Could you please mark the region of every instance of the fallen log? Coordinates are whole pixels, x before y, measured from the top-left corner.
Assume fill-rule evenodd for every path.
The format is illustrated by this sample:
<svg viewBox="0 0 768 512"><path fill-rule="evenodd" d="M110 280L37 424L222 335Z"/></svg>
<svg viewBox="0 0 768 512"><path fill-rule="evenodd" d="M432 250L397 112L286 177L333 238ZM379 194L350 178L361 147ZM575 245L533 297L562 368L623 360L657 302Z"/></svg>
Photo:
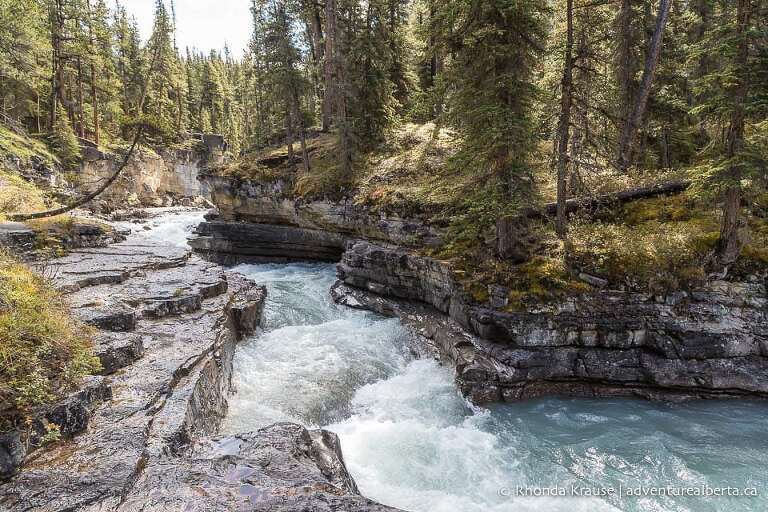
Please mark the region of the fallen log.
<svg viewBox="0 0 768 512"><path fill-rule="evenodd" d="M557 203L546 203L542 208L531 208L524 210L517 215L501 217L496 221L496 253L500 258L510 260L514 263L521 263L527 260L529 256L527 247L524 241L527 231L526 225L530 219L544 219L556 215ZM602 206L623 204L635 200L649 198L665 194L673 194L685 191L692 183L688 180L676 180L653 185L624 190L623 191L586 198L576 198L566 201L566 213L571 214L581 210L594 210Z"/></svg>
<svg viewBox="0 0 768 512"><path fill-rule="evenodd" d="M594 210L601 206L621 204L635 200L649 198L666 194L674 194L684 192L692 183L688 180L676 180L667 182L630 189L608 194L605 194L587 198L577 198L566 200L566 213L570 214L582 210ZM530 210L526 216L530 218L553 216L556 214L557 204L553 202L545 205L543 209L539 210Z"/></svg>

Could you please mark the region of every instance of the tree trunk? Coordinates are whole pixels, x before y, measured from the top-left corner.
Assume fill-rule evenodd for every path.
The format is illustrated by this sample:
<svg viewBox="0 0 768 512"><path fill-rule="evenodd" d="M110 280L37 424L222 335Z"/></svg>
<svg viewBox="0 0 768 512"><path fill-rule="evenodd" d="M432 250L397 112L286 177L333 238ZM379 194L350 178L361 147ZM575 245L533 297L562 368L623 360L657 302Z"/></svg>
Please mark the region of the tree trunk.
<svg viewBox="0 0 768 512"><path fill-rule="evenodd" d="M53 129L57 119L57 112L58 102L63 96L62 92L63 84L62 80L60 56L61 52L61 32L63 23L60 3L57 1L50 3L49 13L51 30L52 63L51 86L51 97L50 101L51 107L50 114L50 124L49 129Z"/></svg>
<svg viewBox="0 0 768 512"><path fill-rule="evenodd" d="M91 94L93 113L94 135L94 141L98 146L100 142L99 102L98 104L96 69L95 63L96 53L96 47L93 32L93 17L91 7L90 0L86 0L86 5L88 12L88 25L90 52L91 52L90 58Z"/></svg>
<svg viewBox="0 0 768 512"><path fill-rule="evenodd" d="M661 0L660 3L654 31L647 54L640 87L631 113L625 122L620 137L617 158L617 167L623 171L627 169L631 162L634 140L643 118L659 59L665 27L673 0Z"/></svg>
<svg viewBox="0 0 768 512"><path fill-rule="evenodd" d="M619 118L627 120L634 95L635 63L633 48L635 40L632 27L633 15L632 0L622 0L614 24L617 35L615 62L615 79L619 89L619 102L617 112Z"/></svg>
<svg viewBox="0 0 768 512"><path fill-rule="evenodd" d="M299 138L302 156L302 162L305 173L308 173L310 169L310 165L306 142L306 134L304 122L299 103L298 94L294 91L292 104L293 108L294 116L297 122L299 133Z"/></svg>
<svg viewBox="0 0 768 512"><path fill-rule="evenodd" d="M579 22L579 33L574 60L574 68L572 94L572 106L574 121L573 132L570 138L570 153L569 192L574 195L580 194L582 190L581 163L584 158L585 141L589 135L588 100L591 96L590 86L591 82L591 75L587 70L590 66L588 55L585 26L590 26L583 15L577 18ZM574 94L579 94L580 101L574 101Z"/></svg>
<svg viewBox="0 0 768 512"><path fill-rule="evenodd" d="M288 161L290 166L294 167L295 163L294 162L295 157L293 145L294 139L293 129L293 125L291 117L291 109L287 107L286 112L286 131L287 145Z"/></svg>
<svg viewBox="0 0 768 512"><path fill-rule="evenodd" d="M41 112L40 99L40 95L38 91L36 91L36 116L37 132L39 135L42 131L41 122Z"/></svg>
<svg viewBox="0 0 768 512"><path fill-rule="evenodd" d="M666 194L676 194L684 191L691 185L689 180L676 180L658 184L630 189L588 198L570 199L565 202L565 212L570 214L580 210L592 210L604 206L622 204L636 200L654 197ZM528 209L522 215L529 218L541 218L556 215L557 211L557 202L545 204L543 209Z"/></svg>
<svg viewBox="0 0 768 512"><path fill-rule="evenodd" d="M314 65L311 68L311 76L313 84L313 90L317 98L323 99L325 95L324 82L322 72L324 61L323 30L319 4L315 0L311 0L306 3L305 13L308 19L307 26L311 42L312 57ZM321 111L324 105L321 102ZM311 109L314 113L314 104Z"/></svg>
<svg viewBox="0 0 768 512"><path fill-rule="evenodd" d="M573 0L567 0L567 30L563 77L561 81L562 95L558 134L559 139L557 169L557 197L556 230L559 238L563 239L567 238L567 214L565 208L567 197L568 151L572 96L573 42Z"/></svg>
<svg viewBox="0 0 768 512"><path fill-rule="evenodd" d="M82 67L81 57L77 56L77 95L78 105L77 128L77 132L80 138L85 138L84 111L84 95L83 90Z"/></svg>
<svg viewBox="0 0 768 512"><path fill-rule="evenodd" d="M748 29L750 12L748 4L749 0L737 0L737 20L736 33L738 40L736 63L738 67L738 82L733 92L734 102L734 109L732 113L726 141L726 157L731 161L743 147L745 115L744 104L747 95L746 70L748 55ZM719 264L728 265L736 261L744 244L746 223L741 216L741 188L740 183L741 175L740 168L736 165L732 165L728 171L729 186L726 190L724 199L722 223L716 254Z"/></svg>
<svg viewBox="0 0 768 512"><path fill-rule="evenodd" d="M337 56L336 57L337 17L336 0L326 0L325 5L326 23L324 61L324 95L322 109L322 130L326 131L330 128L335 104L337 100L338 92L337 85L334 79Z"/></svg>

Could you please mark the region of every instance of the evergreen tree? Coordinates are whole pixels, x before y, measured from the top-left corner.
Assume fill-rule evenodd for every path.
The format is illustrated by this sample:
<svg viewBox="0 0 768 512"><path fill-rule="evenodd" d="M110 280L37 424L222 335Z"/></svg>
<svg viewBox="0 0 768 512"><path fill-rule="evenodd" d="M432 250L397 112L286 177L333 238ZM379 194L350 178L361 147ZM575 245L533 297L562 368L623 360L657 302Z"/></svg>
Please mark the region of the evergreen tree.
<svg viewBox="0 0 768 512"><path fill-rule="evenodd" d="M752 0L736 0L735 6L730 3L715 4L712 14L716 21L692 48L691 63L701 71L701 61L706 55L707 69L696 81L695 92L702 102L691 109L691 113L701 119L708 134L709 141L702 154L707 157L697 174L702 190L718 193L723 201L722 227L717 252L718 263L728 265L736 260L747 237L745 221L742 212L743 197L764 184L768 168L768 160L764 146L768 111L768 71L768 30L756 15L764 12L759 2Z"/></svg>
<svg viewBox="0 0 768 512"><path fill-rule="evenodd" d="M139 102L140 111L150 114L153 122L164 140L172 140L179 137L182 128L184 97L182 72L179 58L173 44L174 39L172 19L167 10L162 0L157 0L156 4L153 30L146 49L148 65L146 73L150 78L149 84L145 89L144 95Z"/></svg>
<svg viewBox="0 0 768 512"><path fill-rule="evenodd" d="M72 169L76 167L80 160L80 146L73 130L68 116L63 106L59 104L57 107L58 111L51 132L51 142L61 161L65 168Z"/></svg>
<svg viewBox="0 0 768 512"><path fill-rule="evenodd" d="M547 4L536 0L521 2L506 0L469 3L451 0L436 6L435 21L436 37L439 43L452 58L446 62L448 78L453 90L449 99L450 119L463 135L463 146L460 160L464 162L482 162L481 180L496 179L510 193L519 190L529 172L528 157L534 142L534 130L531 117L536 91L533 72L536 60L543 50L546 25Z"/></svg>

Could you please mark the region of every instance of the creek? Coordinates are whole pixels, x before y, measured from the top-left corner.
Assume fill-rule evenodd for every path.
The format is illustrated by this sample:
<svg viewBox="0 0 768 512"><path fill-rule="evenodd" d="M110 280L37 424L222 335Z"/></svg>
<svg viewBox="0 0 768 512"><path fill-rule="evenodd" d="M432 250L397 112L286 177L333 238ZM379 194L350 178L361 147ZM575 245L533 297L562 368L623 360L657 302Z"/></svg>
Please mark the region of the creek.
<svg viewBox="0 0 768 512"><path fill-rule="evenodd" d="M451 370L430 359L416 359L411 355L409 334L397 320L333 304L328 292L336 277L334 264L241 264L231 269L269 287L262 332L240 343L235 358L234 393L222 431L227 434L253 430L283 420L331 430L339 434L346 464L364 496L412 512L549 511L700 512L715 511L757 512L768 509L768 403L752 401L696 401L674 404L627 399L571 399L547 398L479 408L462 399L453 381ZM146 236L181 244L201 216L196 212L155 220ZM712 492L725 487L759 496L681 497L680 492ZM558 492L606 492L609 488L624 495L555 497ZM520 492L550 494L545 496L520 496ZM641 492L646 496L628 496L627 492Z"/></svg>

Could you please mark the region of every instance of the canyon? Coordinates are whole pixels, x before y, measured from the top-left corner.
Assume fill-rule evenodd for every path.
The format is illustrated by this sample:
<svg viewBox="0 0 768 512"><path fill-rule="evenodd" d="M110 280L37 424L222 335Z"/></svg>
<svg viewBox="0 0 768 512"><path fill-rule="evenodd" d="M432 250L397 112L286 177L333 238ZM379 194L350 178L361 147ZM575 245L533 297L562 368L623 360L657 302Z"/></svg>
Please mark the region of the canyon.
<svg viewBox="0 0 768 512"><path fill-rule="evenodd" d="M4 434L0 442L5 482L0 485L0 506L8 510L205 510L238 507L250 510L394 510L381 502L411 510L448 510L456 500L465 500L465 509L513 510L507 500L492 491L505 483L497 474L484 486L469 487L470 474L448 481L437 495L421 480L405 482L379 468L380 458L405 472L399 450L373 455L367 414L385 414L397 429L435 417L436 424L400 442L417 442L466 462L468 471L516 475L517 456L508 452L517 442L505 436L515 429L496 404L524 402L518 411L529 421L539 421L535 407L557 408L578 419L585 404L534 401L543 397L598 398L592 417L607 407L620 412L631 403L611 401L630 397L675 402L695 398L762 399L768 394L765 283L757 279L745 282L715 281L705 288L661 296L602 289L524 311L507 309L503 290L489 289L489 301L480 303L463 290L448 263L423 254L419 249L439 245L442 233L421 218L371 213L349 201L297 200L279 183L266 184L204 174L198 178L217 208L212 212L163 210L112 223L125 240L102 247L72 247L69 255L49 262L57 268L54 280L80 319L96 329L96 351L104 370L66 399L39 410L29 430ZM419 405L451 403L451 420L432 410L389 409L387 386L408 386L395 394L408 402L411 382L427 382L430 395L419 399ZM318 381L303 381L301 366L317 364L294 355L297 350L324 361L327 357L359 360L364 366L316 367ZM761 412L762 405L722 406L717 399L714 406L680 406L679 418L741 408ZM305 312L311 319L292 318L307 307L290 301L284 279L313 285L294 300L321 300ZM494 438L497 448L476 448L476 456L454 448L457 433L470 439ZM338 355L294 344L312 339L337 344ZM574 476L536 465L525 469L567 482ZM260 342L288 349L282 356L297 361L288 367ZM491 407L494 430L487 430L477 406ZM625 437L633 414L628 413L611 429ZM587 502L595 510L624 510L622 503ZM311 333L297 335L295 323L310 322ZM391 325L343 311L394 319ZM655 408L632 405L653 422ZM278 386L284 378L298 386L293 394ZM744 438L755 435L745 409ZM50 424L58 425L60 439L47 439ZM248 382L253 371L261 372L256 389ZM446 379L451 378L466 403L456 397ZM302 395L317 386L328 393ZM270 324L262 325L269 300ZM279 295L271 300L265 282ZM311 263L292 269L291 261ZM435 470L448 471L439 461Z"/></svg>
<svg viewBox="0 0 768 512"><path fill-rule="evenodd" d="M333 289L338 302L405 318L409 311L422 310L418 330L427 335L440 358L452 362L460 390L476 404L549 395L597 396L636 396L671 400L708 397L767 397L768 389L768 297L764 278L753 277L749 282L715 281L700 289L656 295L597 288L589 292L521 311L508 310L505 290L489 285L488 302L477 302L457 282L449 263L424 255L421 249L440 243L440 231L424 223L423 219L368 213L365 207L344 201L293 199L282 182L266 184L222 176L200 175L218 210L196 229L199 236L190 243L200 255L222 262L304 261L338 261L339 284Z"/></svg>

